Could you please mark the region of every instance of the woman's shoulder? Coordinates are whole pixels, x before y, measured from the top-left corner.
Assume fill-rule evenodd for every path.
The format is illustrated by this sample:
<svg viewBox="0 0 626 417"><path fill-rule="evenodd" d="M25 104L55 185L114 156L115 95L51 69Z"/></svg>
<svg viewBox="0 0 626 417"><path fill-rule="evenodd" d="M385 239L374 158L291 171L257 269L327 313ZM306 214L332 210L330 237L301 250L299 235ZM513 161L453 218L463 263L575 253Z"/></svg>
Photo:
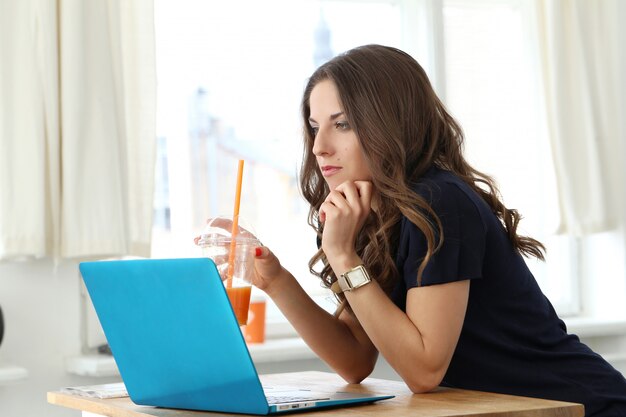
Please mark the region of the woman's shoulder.
<svg viewBox="0 0 626 417"><path fill-rule="evenodd" d="M425 200L434 212L441 218L442 215L449 218L461 218L465 221L472 219L482 224L485 229L492 222L493 213L489 206L476 191L459 176L452 172L438 167L433 166L416 182L412 186L413 191Z"/></svg>
<svg viewBox="0 0 626 417"><path fill-rule="evenodd" d="M444 203L449 200L468 199L476 204L483 200L463 179L454 173L435 166L433 166L426 171L412 186L413 191L422 197L430 204Z"/></svg>

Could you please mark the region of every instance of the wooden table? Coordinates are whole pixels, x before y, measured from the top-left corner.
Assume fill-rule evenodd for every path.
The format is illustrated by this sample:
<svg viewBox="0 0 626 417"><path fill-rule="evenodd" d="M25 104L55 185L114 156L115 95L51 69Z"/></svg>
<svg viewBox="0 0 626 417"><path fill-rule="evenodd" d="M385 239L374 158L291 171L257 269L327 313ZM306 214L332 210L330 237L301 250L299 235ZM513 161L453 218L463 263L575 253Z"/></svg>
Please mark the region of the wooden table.
<svg viewBox="0 0 626 417"><path fill-rule="evenodd" d="M381 401L373 404L315 411L315 415L334 416L342 416L439 417L465 416L506 417L584 417L584 407L579 404L457 389L439 388L435 392L424 394L413 394L402 382L371 378L367 379L360 384L347 384L337 375L324 372L297 372L293 373L261 375L262 383L270 385L292 384L302 388L339 391L366 392L396 395L393 399ZM105 399L95 399L55 392L49 392L47 397L49 403L83 411L85 415L103 415L113 417L186 417L224 416L228 414L158 408L135 405L129 398ZM299 416L312 414L296 413L291 415Z"/></svg>

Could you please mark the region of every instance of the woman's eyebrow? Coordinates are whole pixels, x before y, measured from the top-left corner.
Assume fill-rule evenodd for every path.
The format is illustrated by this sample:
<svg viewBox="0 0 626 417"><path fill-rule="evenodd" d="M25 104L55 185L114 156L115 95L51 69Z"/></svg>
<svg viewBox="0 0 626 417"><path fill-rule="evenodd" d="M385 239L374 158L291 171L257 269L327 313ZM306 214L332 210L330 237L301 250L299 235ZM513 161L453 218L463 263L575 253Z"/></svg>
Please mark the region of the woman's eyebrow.
<svg viewBox="0 0 626 417"><path fill-rule="evenodd" d="M344 114L343 110L339 112L331 114L329 118L331 121L335 119ZM309 123L317 123L317 121L311 117L308 118Z"/></svg>

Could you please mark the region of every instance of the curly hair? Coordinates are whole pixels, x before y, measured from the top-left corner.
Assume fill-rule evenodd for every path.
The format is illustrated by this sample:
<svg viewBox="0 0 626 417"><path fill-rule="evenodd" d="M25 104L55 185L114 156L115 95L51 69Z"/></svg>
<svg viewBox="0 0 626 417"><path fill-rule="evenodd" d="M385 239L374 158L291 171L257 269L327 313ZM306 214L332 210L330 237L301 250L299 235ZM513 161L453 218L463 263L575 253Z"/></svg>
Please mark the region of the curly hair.
<svg viewBox="0 0 626 417"><path fill-rule="evenodd" d="M323 80L331 80L336 86L345 116L355 132L372 176L372 183L380 198L380 203L376 211L371 213L356 239L356 250L368 270L388 295L392 291L399 277L394 258L398 246L400 221L403 215L417 226L427 240L427 251L418 269L418 284L428 261L442 244L444 238L441 222L426 201L410 188L430 167L435 166L452 172L458 176L482 197L501 221L515 250L524 255L544 259L545 248L538 240L516 234L521 215L515 210L506 208L502 202L495 181L490 177L472 168L463 156L463 132L459 125L447 111L435 93L424 70L409 54L395 48L378 45L367 45L352 49L336 57L319 67L309 79L303 94L301 109L304 125L304 142L303 159L299 177L302 194L310 205L308 222L321 240L323 225L319 220L319 209L330 190L325 182L312 151L315 135L308 122L310 114L310 96L314 87ZM321 248L309 261L309 270L322 280L323 285L330 287L336 278ZM322 271L316 271L314 267L320 261L324 264Z"/></svg>

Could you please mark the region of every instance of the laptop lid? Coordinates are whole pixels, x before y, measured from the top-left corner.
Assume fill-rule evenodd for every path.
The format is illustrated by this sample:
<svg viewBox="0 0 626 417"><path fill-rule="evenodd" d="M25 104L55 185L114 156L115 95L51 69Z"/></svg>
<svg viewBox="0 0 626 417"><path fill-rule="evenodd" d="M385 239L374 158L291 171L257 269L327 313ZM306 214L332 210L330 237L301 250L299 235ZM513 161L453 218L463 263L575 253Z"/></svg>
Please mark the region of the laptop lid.
<svg viewBox="0 0 626 417"><path fill-rule="evenodd" d="M79 268L130 398L137 404L186 409L258 414L312 407L367 402L391 397L358 396L354 398L342 394L324 401L304 402L299 405L284 406L269 405L215 264L209 258L190 258L186 259L156 259L86 262L80 263Z"/></svg>
<svg viewBox="0 0 626 417"><path fill-rule="evenodd" d="M174 259L170 260L143 260L86 262L78 265L130 398L137 404L177 408L262 414L267 412L268 406L254 366L245 344L215 265L207 259Z"/></svg>

